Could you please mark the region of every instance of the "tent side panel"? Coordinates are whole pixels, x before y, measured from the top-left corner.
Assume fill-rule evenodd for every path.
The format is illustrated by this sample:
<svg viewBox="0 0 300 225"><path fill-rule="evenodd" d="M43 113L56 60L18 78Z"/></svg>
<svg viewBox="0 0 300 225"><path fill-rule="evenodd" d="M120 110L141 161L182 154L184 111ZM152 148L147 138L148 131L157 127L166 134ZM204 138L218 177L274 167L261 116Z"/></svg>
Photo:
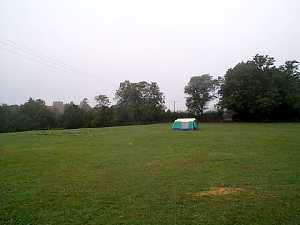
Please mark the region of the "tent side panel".
<svg viewBox="0 0 300 225"><path fill-rule="evenodd" d="M189 128L191 130L195 129L194 128L194 124L193 126L194 122L192 121L190 122L189 123L188 129Z"/></svg>
<svg viewBox="0 0 300 225"><path fill-rule="evenodd" d="M174 122L172 126L172 129L181 129L181 123L179 122Z"/></svg>

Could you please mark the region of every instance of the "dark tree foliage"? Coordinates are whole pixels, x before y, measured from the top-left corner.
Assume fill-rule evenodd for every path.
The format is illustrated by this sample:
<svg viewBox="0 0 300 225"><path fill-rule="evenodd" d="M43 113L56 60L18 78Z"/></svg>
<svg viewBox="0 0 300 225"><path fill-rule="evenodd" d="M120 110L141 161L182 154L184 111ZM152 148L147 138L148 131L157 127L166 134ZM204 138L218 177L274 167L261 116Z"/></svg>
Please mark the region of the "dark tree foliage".
<svg viewBox="0 0 300 225"><path fill-rule="evenodd" d="M19 119L18 120L19 113L19 109L20 107L16 105L11 105L11 106L4 104L2 105L0 105L0 132L11 132L20 130L19 127L18 123Z"/></svg>
<svg viewBox="0 0 300 225"><path fill-rule="evenodd" d="M252 60L239 63L233 68L228 70L224 78L213 79L208 75L193 77L185 88L185 92L188 96L187 100L188 112L177 112L165 111L164 96L156 82L149 83L144 81L136 83L128 81L121 82L119 88L115 94L116 104L110 106L110 101L108 97L101 94L95 97L97 103L95 107L91 107L88 103L88 99L84 98L79 105L72 103L64 105L61 101L50 107L41 99L30 99L22 105L0 105L0 132L9 132L30 130L64 128L99 127L132 124L142 124L160 122L169 122L177 118L197 116L200 121L222 121L223 111L211 112L204 112L208 102L216 97L217 89L221 97L219 104L221 108L227 112L233 112L234 118L240 120L300 120L300 75L297 61L288 61L283 65L276 68L274 58L268 56L256 55Z"/></svg>
<svg viewBox="0 0 300 225"><path fill-rule="evenodd" d="M72 101L71 103L66 105L65 108L64 112L62 116L62 124L63 128L69 128L67 129L73 128L77 128L84 127L84 110L82 109L77 105L75 105Z"/></svg>
<svg viewBox="0 0 300 225"><path fill-rule="evenodd" d="M184 91L188 96L186 99L186 105L188 109L188 111L194 115L195 116L201 116L206 108L208 102L216 98L217 97L216 92L217 89L219 85L219 82L220 78L218 79L213 79L213 77L208 74L204 74L204 75L192 77L189 82L185 87L185 91Z"/></svg>
<svg viewBox="0 0 300 225"><path fill-rule="evenodd" d="M82 110L87 111L91 110L91 106L88 104L88 100L89 99L85 98L80 102L79 106Z"/></svg>
<svg viewBox="0 0 300 225"><path fill-rule="evenodd" d="M14 105L11 106L5 105L0 106L0 132L21 131L27 130L42 129L48 129L56 126L55 116L53 112L49 110L44 101L40 99L34 100L31 97L27 102L20 106Z"/></svg>
<svg viewBox="0 0 300 225"><path fill-rule="evenodd" d="M99 108L94 108L92 112L93 114L91 122L91 127L102 127L113 126L114 124L114 113L112 108L110 107L103 107Z"/></svg>
<svg viewBox="0 0 300 225"><path fill-rule="evenodd" d="M287 61L284 66L276 67L274 64L275 60L272 57L260 55L256 55L252 60L245 62L238 63L234 68L228 70L225 76L225 79L220 91L221 97L220 105L224 108L235 112L235 119L244 120L292 120L299 119L300 113L300 78L298 70L298 61Z"/></svg>
<svg viewBox="0 0 300 225"><path fill-rule="evenodd" d="M64 105L60 102L56 102L52 107L46 106L44 101L39 99L35 100L31 98L24 104L20 106L16 105L0 105L0 132L8 132L28 130L43 129L66 128L66 129L86 127L101 127L119 125L149 123L165 121L169 121L177 117L176 113L170 112L165 112L164 107L164 98L157 84L144 82L132 83L126 81L121 83L119 88L116 93L117 104L110 106L110 102L108 97L101 94L95 97L97 103L95 107L91 107L88 103L88 99L84 98L79 105L72 103Z"/></svg>
<svg viewBox="0 0 300 225"><path fill-rule="evenodd" d="M55 125L55 121L53 115L53 114L46 106L44 101L40 99L34 100L31 97L26 103L20 106L19 111L19 115L17 119L18 126L18 130L27 130L44 129L48 129L54 126Z"/></svg>
<svg viewBox="0 0 300 225"><path fill-rule="evenodd" d="M115 98L118 101L115 107L117 119L118 122L132 123L141 122L158 122L161 118L161 116L164 112L164 97L158 86L155 82L148 83L144 81L136 83L132 83L126 80L120 84L120 88L116 91Z"/></svg>
<svg viewBox="0 0 300 225"><path fill-rule="evenodd" d="M108 107L110 104L109 98L105 95L101 95L101 94L97 96L95 96L95 100L97 103L96 107L99 108L104 107Z"/></svg>

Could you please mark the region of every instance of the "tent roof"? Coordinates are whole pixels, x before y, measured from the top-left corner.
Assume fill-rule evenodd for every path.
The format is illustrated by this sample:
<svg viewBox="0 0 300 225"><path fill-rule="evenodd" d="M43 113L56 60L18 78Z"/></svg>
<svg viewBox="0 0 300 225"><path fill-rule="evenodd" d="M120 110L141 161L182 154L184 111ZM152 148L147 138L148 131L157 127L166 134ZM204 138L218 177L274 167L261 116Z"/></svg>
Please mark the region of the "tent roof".
<svg viewBox="0 0 300 225"><path fill-rule="evenodd" d="M176 119L175 122L193 122L197 120L194 118L179 118L181 119Z"/></svg>

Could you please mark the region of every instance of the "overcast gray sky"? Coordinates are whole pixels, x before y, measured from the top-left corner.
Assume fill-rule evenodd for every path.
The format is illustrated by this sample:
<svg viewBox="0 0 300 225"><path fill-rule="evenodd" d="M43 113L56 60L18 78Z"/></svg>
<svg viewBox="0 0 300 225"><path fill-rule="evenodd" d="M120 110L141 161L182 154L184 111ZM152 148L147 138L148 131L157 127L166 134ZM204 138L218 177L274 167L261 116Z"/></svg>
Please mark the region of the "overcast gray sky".
<svg viewBox="0 0 300 225"><path fill-rule="evenodd" d="M296 0L199 0L195 1L157 0L146 1L140 0L109 0L105 1L97 0L68 1L58 0L41 1L37 0L0 0L0 103L17 104L24 103L29 97L45 99L48 105L54 100L71 101L78 103L86 96L93 103L93 97L98 94L105 94L112 98L121 81L128 80L133 82L142 81L156 81L166 96L166 104L170 109L174 100L178 109L184 109L185 96L183 90L191 76L209 73L214 76L224 75L227 69L243 60L247 60L257 53L268 54L276 58L278 63L291 59L300 60L300 1Z"/></svg>

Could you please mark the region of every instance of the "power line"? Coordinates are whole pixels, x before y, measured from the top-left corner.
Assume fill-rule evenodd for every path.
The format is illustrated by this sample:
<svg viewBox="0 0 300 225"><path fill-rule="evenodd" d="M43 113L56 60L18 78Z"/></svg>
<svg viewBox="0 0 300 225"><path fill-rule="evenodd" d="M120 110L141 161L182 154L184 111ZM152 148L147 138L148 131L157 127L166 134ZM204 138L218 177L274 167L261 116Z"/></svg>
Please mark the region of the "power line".
<svg viewBox="0 0 300 225"><path fill-rule="evenodd" d="M11 49L5 48L2 46L0 46L0 49L3 50L4 50L14 55L22 57L24 59L37 63L52 69L52 70L57 71L61 71L66 72L68 71L61 69L63 68L56 67L50 64L39 60L34 58L34 57L29 56L31 55L26 55L21 53L17 51L15 51Z"/></svg>
<svg viewBox="0 0 300 225"><path fill-rule="evenodd" d="M17 47L18 46L13 46L4 42L0 40L0 47L2 47L2 49L10 52L14 54L19 56L24 57L35 62L37 62L44 65L49 66L53 68L64 70L66 72L71 70L65 66L62 65L57 63L57 62L50 60L39 55L34 53L29 52L31 51L26 51L21 48Z"/></svg>
<svg viewBox="0 0 300 225"><path fill-rule="evenodd" d="M19 49L23 49L21 50L25 51L36 54L36 55L44 58L47 59L54 61L58 64L59 64L63 66L68 66L67 64L56 58L47 56L41 53L36 53L33 49L28 47L29 46L24 46L20 47L17 43L11 40L7 39L5 40L0 41L0 42L4 42L6 41L6 43L17 47Z"/></svg>
<svg viewBox="0 0 300 225"><path fill-rule="evenodd" d="M0 39L0 49L5 50L13 54L27 59L28 60L32 61L51 68L57 71L58 70L65 72L69 72L78 74L82 74L89 75L89 77L91 77L89 73L85 72L83 72L72 66L60 60L55 57L46 56L46 55L41 53L37 53L31 48L18 45L16 42L8 39Z"/></svg>
<svg viewBox="0 0 300 225"><path fill-rule="evenodd" d="M59 60L56 58L47 56L44 54L38 53L34 50L31 48L26 47L28 46L21 46L19 45L15 42L11 40L7 39L5 40L0 40L0 43L4 44L7 46L14 48L18 50L34 56L44 60L47 60L54 64L65 67L72 67L70 66L69 66L65 63L60 60Z"/></svg>

